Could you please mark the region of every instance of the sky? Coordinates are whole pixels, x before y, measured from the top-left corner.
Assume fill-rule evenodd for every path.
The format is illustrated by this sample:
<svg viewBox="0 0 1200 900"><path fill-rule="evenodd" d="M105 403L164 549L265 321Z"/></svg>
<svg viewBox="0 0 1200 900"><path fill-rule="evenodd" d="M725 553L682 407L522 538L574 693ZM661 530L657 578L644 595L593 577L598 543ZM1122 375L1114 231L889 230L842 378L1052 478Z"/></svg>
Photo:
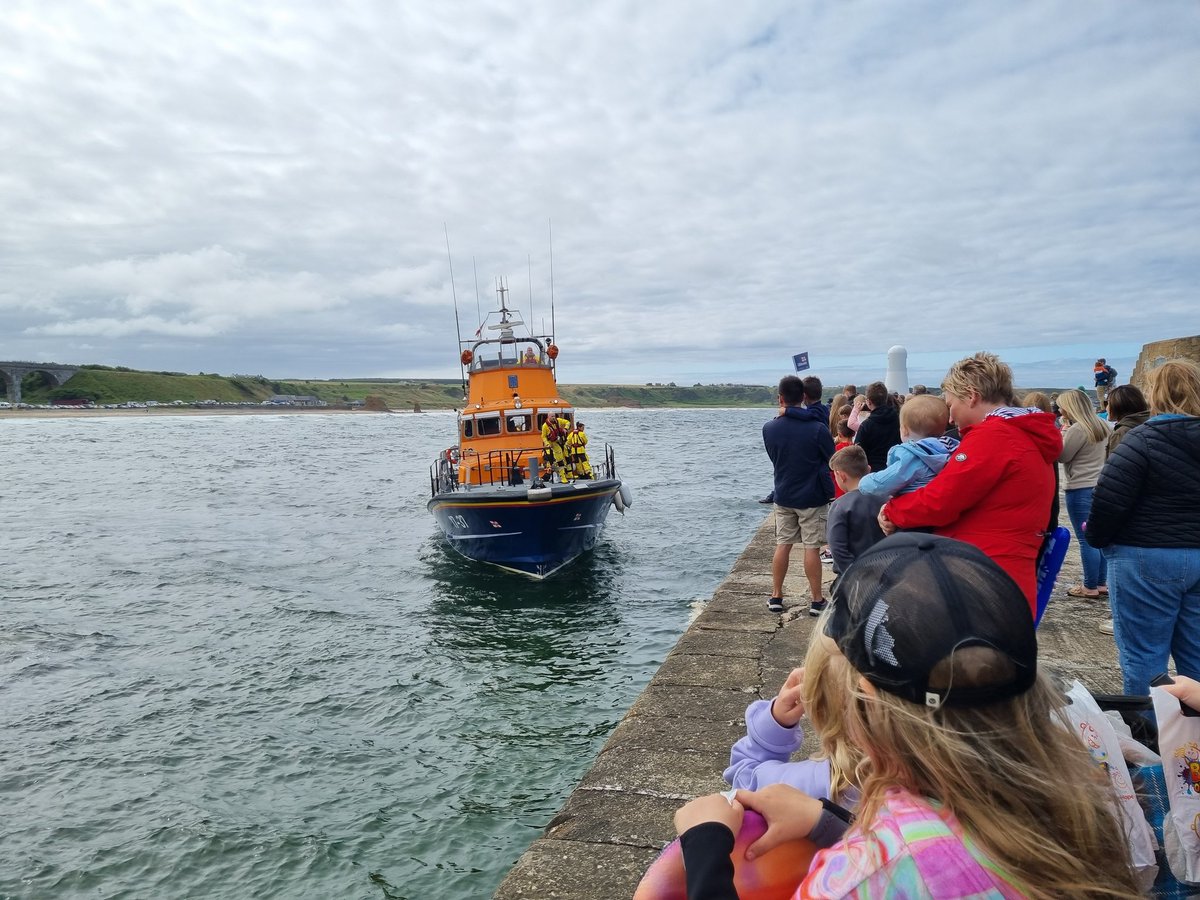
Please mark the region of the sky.
<svg viewBox="0 0 1200 900"><path fill-rule="evenodd" d="M1087 384L1097 355L1128 375L1142 343L1200 333L1200 10L1195 0L982 0L972 3L811 0L549 2L545 0L245 3L240 0L7 0L0 28L0 359L291 378L459 377L454 299L463 336L471 337L502 276L527 320L555 331L562 383L775 383L802 350L827 384L883 378L888 347L907 347L910 381L937 384L953 360L985 348L1012 363L1018 386Z"/></svg>

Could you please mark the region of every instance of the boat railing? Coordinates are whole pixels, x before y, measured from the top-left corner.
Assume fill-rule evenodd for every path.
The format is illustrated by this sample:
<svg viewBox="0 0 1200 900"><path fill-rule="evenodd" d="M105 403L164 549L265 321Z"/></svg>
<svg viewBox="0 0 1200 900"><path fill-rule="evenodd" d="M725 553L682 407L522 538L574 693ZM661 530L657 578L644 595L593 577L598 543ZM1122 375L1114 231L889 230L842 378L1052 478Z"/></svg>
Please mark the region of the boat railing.
<svg viewBox="0 0 1200 900"><path fill-rule="evenodd" d="M492 486L502 485L513 486L541 481L550 482L553 473L543 461L543 448L539 446L496 450L481 455L468 448L460 458L456 450L446 451L430 467L431 493L434 496L478 484ZM605 443L603 459L592 464L593 479L611 479L617 477L614 452L612 446ZM462 464L478 471L477 480L472 478L469 484L460 484L458 469Z"/></svg>
<svg viewBox="0 0 1200 900"><path fill-rule="evenodd" d="M472 479L470 483L490 486L503 485L515 486L526 483L532 471L535 478L541 479L541 462L543 451L541 446L488 451L486 454L478 454L472 465L478 469L478 480Z"/></svg>
<svg viewBox="0 0 1200 900"><path fill-rule="evenodd" d="M457 490L458 486L457 475L457 450L452 457L450 450L436 460L430 467L431 495Z"/></svg>

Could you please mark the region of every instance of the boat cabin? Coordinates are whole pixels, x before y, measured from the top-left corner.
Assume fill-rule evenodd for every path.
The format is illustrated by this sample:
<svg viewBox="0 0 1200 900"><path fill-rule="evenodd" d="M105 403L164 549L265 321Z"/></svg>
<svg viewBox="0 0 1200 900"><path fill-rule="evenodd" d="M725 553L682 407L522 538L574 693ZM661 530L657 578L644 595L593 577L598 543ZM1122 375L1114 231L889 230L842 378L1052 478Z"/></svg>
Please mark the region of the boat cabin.
<svg viewBox="0 0 1200 900"><path fill-rule="evenodd" d="M574 411L559 397L554 372L557 349L545 336L516 337L513 330L522 324L517 311L501 307L499 323L484 325L486 329L499 332L499 336L477 339L460 354L468 375L467 403L459 416L459 438L457 470L459 484L522 483L541 470L543 450L541 428L552 415L574 423Z"/></svg>

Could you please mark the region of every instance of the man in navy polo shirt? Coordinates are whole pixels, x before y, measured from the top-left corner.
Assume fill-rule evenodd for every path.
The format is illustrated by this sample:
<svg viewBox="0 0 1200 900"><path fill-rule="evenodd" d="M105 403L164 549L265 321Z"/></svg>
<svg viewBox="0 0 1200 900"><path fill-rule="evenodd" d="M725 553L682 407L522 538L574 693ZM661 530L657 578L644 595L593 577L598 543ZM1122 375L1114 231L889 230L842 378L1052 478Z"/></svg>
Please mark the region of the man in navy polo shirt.
<svg viewBox="0 0 1200 900"><path fill-rule="evenodd" d="M778 390L781 415L762 426L764 443L774 467L774 507L777 544L772 563L773 589L768 608L774 612L783 612L783 584L788 571L792 546L800 543L804 549L803 563L811 594L810 615L819 615L826 605L821 586L822 568L818 551L825 541L827 511L834 492L828 462L834 451L833 440L821 408L806 409L804 384L796 375L789 375L781 379Z"/></svg>

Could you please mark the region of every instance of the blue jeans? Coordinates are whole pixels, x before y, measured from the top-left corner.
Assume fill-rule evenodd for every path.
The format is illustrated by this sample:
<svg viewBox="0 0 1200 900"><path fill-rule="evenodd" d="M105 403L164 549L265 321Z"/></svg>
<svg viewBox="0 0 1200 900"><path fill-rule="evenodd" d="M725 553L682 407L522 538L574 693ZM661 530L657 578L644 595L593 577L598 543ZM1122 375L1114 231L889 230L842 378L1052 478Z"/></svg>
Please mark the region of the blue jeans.
<svg viewBox="0 0 1200 900"><path fill-rule="evenodd" d="M1084 527L1090 513L1094 488L1088 487L1065 490L1065 496L1068 515L1072 525L1081 557L1085 589L1093 590L1100 586L1107 585L1107 569L1105 559L1099 550L1090 546L1085 540Z"/></svg>
<svg viewBox="0 0 1200 900"><path fill-rule="evenodd" d="M1173 657L1178 674L1200 680L1200 548L1148 548L1114 544L1104 550L1110 572L1109 591L1114 620L1114 630L1126 694L1148 695L1150 679L1168 670L1168 657Z"/></svg>

